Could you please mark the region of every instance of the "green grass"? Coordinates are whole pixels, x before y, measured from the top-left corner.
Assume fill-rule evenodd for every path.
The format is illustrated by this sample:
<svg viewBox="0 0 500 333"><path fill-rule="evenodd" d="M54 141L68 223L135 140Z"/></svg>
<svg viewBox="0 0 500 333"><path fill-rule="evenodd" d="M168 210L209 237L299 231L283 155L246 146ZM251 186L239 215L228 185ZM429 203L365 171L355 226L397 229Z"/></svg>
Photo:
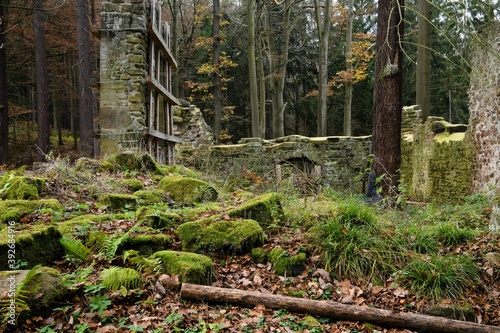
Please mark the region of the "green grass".
<svg viewBox="0 0 500 333"><path fill-rule="evenodd" d="M438 255L416 258L403 268L399 275L399 279L403 286L407 288L417 295L423 297L427 297L434 300L438 300L449 297L455 299L463 298L465 290L469 288L473 288L479 280L479 273L478 269L471 258L464 255L456 256L458 255L451 254L444 256Z"/></svg>

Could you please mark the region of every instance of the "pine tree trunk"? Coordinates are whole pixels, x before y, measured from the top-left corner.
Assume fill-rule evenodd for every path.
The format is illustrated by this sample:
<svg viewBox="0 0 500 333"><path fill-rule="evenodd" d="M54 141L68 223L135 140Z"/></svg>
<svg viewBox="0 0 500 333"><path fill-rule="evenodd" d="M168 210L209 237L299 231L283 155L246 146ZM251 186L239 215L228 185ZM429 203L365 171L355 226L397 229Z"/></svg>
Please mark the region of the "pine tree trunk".
<svg viewBox="0 0 500 333"><path fill-rule="evenodd" d="M256 67L255 44L255 0L248 0L247 17L248 41L248 60L250 101L251 111L252 137L260 137L259 107L257 73Z"/></svg>
<svg viewBox="0 0 500 333"><path fill-rule="evenodd" d="M0 165L5 165L8 161L8 149L9 129L8 125L9 117L8 107L7 74L7 64L5 42L6 23L4 13L4 5L7 1L0 0Z"/></svg>
<svg viewBox="0 0 500 333"><path fill-rule="evenodd" d="M372 153L374 157L373 168L379 178L384 174L382 184L382 195L396 194L391 190L397 189L399 179L399 171L401 160L401 125L402 103L402 68L403 56L401 46L401 39L403 35L403 17L399 14L404 12L404 0L380 0L378 4L377 35L376 40L377 50L375 70L374 101L372 145Z"/></svg>
<svg viewBox="0 0 500 333"><path fill-rule="evenodd" d="M76 0L77 12L77 33L79 73L78 92L79 90L79 109L80 131L80 152L82 156L90 157L94 157L93 119L92 96L92 90L90 84L91 67L90 60L90 26L88 16L88 0Z"/></svg>
<svg viewBox="0 0 500 333"><path fill-rule="evenodd" d="M422 120L425 121L430 114L430 68L431 28L431 17L432 13L431 9L431 5L428 0L418 0L418 35L416 81L416 102L420 107L422 111Z"/></svg>
<svg viewBox="0 0 500 333"><path fill-rule="evenodd" d="M33 5L34 11L33 15L34 25L35 50L36 70L36 86L38 121L37 157L38 161L44 161L46 156L50 151L50 136L49 113L48 109L49 105L48 94L47 63L46 55L45 32L45 14L42 0L33 0Z"/></svg>

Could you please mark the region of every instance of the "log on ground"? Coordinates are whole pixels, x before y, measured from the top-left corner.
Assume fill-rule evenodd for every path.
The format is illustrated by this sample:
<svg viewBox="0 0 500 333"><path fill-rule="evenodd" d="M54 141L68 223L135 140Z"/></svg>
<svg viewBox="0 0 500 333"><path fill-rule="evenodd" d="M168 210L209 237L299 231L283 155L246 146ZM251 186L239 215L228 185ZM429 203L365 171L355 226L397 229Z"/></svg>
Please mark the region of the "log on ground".
<svg viewBox="0 0 500 333"><path fill-rule="evenodd" d="M271 309L286 309L291 312L304 313L341 320L350 321L366 322L390 328L404 328L421 332L484 333L482 332L500 333L500 327L456 320L433 316L401 312L397 313L390 310L340 304L332 301L320 301L256 292L183 283L181 290L181 298L236 304L244 306L255 306L259 304Z"/></svg>

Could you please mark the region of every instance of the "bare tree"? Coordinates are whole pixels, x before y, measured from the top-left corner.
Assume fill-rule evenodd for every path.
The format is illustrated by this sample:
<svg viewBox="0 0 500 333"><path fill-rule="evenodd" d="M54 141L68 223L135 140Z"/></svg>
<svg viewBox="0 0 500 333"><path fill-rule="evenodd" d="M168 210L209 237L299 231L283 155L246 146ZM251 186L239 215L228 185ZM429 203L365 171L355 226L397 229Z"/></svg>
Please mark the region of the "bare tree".
<svg viewBox="0 0 500 333"><path fill-rule="evenodd" d="M314 0L315 16L319 39L319 61L318 65L319 69L318 88L318 102L317 125L317 136L325 136L327 127L327 94L328 72L328 62L329 40L331 21L330 13L332 1L330 0L325 0L325 4L321 7L319 0ZM322 7L324 8L322 14L321 11Z"/></svg>
<svg viewBox="0 0 500 333"><path fill-rule="evenodd" d="M374 103L373 124L372 152L374 156L373 169L380 178L383 174L382 192L385 196L389 194L391 186L397 186L399 179L399 169L401 161L401 125L402 103L402 68L403 58L402 49L404 0L380 0L378 4L377 33L376 41L377 49L375 69Z"/></svg>
<svg viewBox="0 0 500 333"><path fill-rule="evenodd" d="M92 91L90 84L91 67L90 58L90 27L88 15L88 0L76 0L77 24L77 33L79 73L79 109L80 131L80 152L82 156L93 157L94 153L93 122Z"/></svg>
<svg viewBox="0 0 500 333"><path fill-rule="evenodd" d="M221 46L220 25L221 8L220 7L220 0L213 0L213 60L214 70L213 74L214 96L214 105L215 127L214 125L215 139L216 143L220 143L220 136L222 128L222 93L221 76L219 70Z"/></svg>
<svg viewBox="0 0 500 333"><path fill-rule="evenodd" d="M7 64L5 42L6 22L4 14L4 1L0 0L0 165L6 164L8 161L8 141L9 137L8 132L9 129L8 124L9 117L8 106L7 73Z"/></svg>
<svg viewBox="0 0 500 333"><path fill-rule="evenodd" d="M248 0L247 15L248 48L248 59L249 81L249 89L250 97L252 133L252 137L260 137L259 107L257 73L256 66L255 43L255 0Z"/></svg>
<svg viewBox="0 0 500 333"><path fill-rule="evenodd" d="M47 65L46 53L45 32L45 14L42 0L33 0L33 13L34 27L35 47L36 69L36 85L38 121L38 141L37 139L38 150L37 159L44 162L46 154L48 154L50 150L50 138L49 115L49 98L48 94Z"/></svg>

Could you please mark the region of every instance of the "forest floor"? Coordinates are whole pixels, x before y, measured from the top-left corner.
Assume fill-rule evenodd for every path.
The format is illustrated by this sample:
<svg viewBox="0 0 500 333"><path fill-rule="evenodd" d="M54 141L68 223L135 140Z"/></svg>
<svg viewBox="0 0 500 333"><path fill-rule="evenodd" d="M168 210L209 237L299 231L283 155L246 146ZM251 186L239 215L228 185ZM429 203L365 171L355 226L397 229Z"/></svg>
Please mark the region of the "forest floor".
<svg viewBox="0 0 500 333"><path fill-rule="evenodd" d="M413 332L402 328L381 327L371 323L342 321L329 318L312 317L303 313L292 313L284 309L272 310L261 305L246 307L181 299L180 294L181 285L175 276L149 273L144 276L144 286L139 289L113 291L99 290L99 272L110 264L96 256L90 261L82 264L68 258L54 263L54 267L61 271L61 276L69 275L80 269L90 268L91 272L72 297L56 305L49 313L33 315L12 332L187 332L254 332L351 332ZM466 254L475 258L480 272L480 282L476 287L466 290L463 299L446 298L436 301L416 294L400 285L392 276L376 284L350 279L333 279L325 270L319 254L309 252L307 264L301 275L293 277L275 275L271 264L255 264L248 254L214 259L215 273L213 286L336 302L345 304L391 310L397 312L425 313L431 305L436 303L445 306L451 304L467 305L474 313L474 321L484 324L500 326L500 268L483 259L488 252L500 252L500 236L485 232L476 232L474 237L463 243L438 249L442 253ZM264 249L268 250L278 246L293 254L308 246L306 228L291 221L306 203L300 198L294 198L295 212L286 212L291 207L289 203L284 203L285 214L291 218L268 236ZM59 175L52 173L50 182L58 184L58 191L51 192L47 197L54 197L60 200L69 212L84 204L88 213L99 213L97 202L85 189L77 192ZM106 224L106 232L127 231L134 223L133 219L118 219ZM39 223L44 220L50 221L54 216L47 214L35 213L24 219L23 223ZM181 244L174 230L166 231L174 240L170 249L181 250ZM154 181L140 174L137 178L147 184ZM489 212L483 209L481 219L486 225ZM402 218L409 217L402 211L395 213ZM108 174L96 177L112 177ZM120 178L123 174L112 176Z"/></svg>

